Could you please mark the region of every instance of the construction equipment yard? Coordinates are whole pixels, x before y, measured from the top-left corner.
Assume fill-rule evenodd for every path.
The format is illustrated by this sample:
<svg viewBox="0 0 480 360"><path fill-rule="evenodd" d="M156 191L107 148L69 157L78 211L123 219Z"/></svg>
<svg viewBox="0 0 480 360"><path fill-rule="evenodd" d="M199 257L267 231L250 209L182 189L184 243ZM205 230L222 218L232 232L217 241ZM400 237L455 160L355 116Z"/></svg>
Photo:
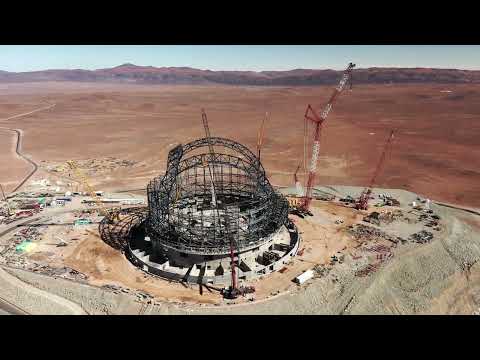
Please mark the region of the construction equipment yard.
<svg viewBox="0 0 480 360"><path fill-rule="evenodd" d="M478 310L480 289L478 279L480 273L477 261L479 255L474 228L463 224L465 218L479 226L475 215L433 204L433 214L440 217L440 230L436 231L425 225L430 221L406 204L416 200L416 195L403 191L374 189L376 193L389 193L405 205L395 208L382 206L381 212L400 210L401 216L390 222L375 225L362 221L366 215L335 202L313 201L313 217L294 219L301 232L302 242L297 256L281 270L251 282L256 288L254 301L242 298L232 301L222 299L217 293L206 290L201 294L198 285L166 281L144 272L133 265L118 251L105 244L96 232L96 224L74 226L75 212L54 216L59 225L36 226L37 221L10 233L2 236L2 264L5 271L28 284L81 305L86 312L91 314L140 313L253 313L257 314L308 313L382 313L391 314L414 313L472 313ZM5 245L17 243L27 235L36 246L32 250L20 253ZM314 269L314 278L298 286L291 280L308 269ZM434 234L433 238L425 242L411 236L424 230ZM343 194L359 195L361 188L334 188ZM38 307L37 312L57 312L56 306ZM7 294L9 302L17 302L19 294ZM59 237L65 242L66 246L59 246ZM331 187L318 189L332 193Z"/></svg>
<svg viewBox="0 0 480 360"><path fill-rule="evenodd" d="M0 312L24 314L448 314L472 314L480 312L480 195L475 171L468 168L479 162L478 149L471 148L472 162L459 163L460 172L449 166L438 166L434 147L440 143L420 121L408 124L390 100L402 96L412 113L419 98L411 98L412 90L436 102L442 88L407 85L379 93L372 89L349 87L354 64L350 63L335 87L301 88L222 88L220 93L243 110L232 113L226 100L212 102L209 94L216 87L163 88L96 85L95 91L65 83L61 85L48 84L42 89L22 83L13 87L28 104L6 105L14 100L0 87L0 137L12 140L2 142L2 166L11 163L11 171L0 174ZM444 134L443 148L466 152L468 141L461 145ZM377 112L368 109L385 106L376 122L360 121ZM456 161L451 152L437 155L446 163ZM450 88L465 92L465 85L455 85ZM240 118L220 121L231 114ZM348 112L353 103L358 112ZM231 124L244 121L240 128Z"/></svg>

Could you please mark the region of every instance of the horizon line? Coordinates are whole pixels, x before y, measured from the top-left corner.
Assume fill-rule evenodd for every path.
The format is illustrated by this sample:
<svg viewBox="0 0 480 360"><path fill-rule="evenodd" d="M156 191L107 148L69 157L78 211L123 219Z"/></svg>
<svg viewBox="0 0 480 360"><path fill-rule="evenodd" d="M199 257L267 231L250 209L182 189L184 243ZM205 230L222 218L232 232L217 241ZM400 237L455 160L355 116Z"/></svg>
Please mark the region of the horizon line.
<svg viewBox="0 0 480 360"><path fill-rule="evenodd" d="M130 66L142 68L168 69L183 68L205 71L220 72L252 72L256 73L269 72L284 72L300 70L321 71L343 71L345 68L292 68L280 70L278 69L262 70L240 69L221 69L211 70L213 69L178 65L179 66L166 66L144 65L139 65L128 62L109 67L95 68L94 69L90 68L68 67L62 68L48 68L36 70L12 71L0 69L1 72L14 73L24 73L48 71L77 70L92 71L109 70L125 66ZM432 66L428 67L424 66L398 66L376 65L365 67L357 67L356 70L383 69L420 69L443 70L474 71L480 71L480 68L472 68L438 67Z"/></svg>

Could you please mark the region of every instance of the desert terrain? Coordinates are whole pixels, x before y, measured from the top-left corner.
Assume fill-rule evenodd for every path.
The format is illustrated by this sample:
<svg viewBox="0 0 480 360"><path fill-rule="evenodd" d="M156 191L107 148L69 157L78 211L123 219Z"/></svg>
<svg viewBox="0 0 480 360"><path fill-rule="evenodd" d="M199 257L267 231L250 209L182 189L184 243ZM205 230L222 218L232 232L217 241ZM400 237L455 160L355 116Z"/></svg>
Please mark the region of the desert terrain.
<svg viewBox="0 0 480 360"><path fill-rule="evenodd" d="M163 174L168 151L177 143L184 143L203 136L200 109L205 108L209 118L212 135L231 138L255 150L258 129L266 111L271 115L266 125L262 161L273 185L292 185L294 172L298 164L303 163L303 116L307 103L320 110L330 95L333 86L297 87L269 87L210 85L142 85L59 82L30 83L0 84L0 126L24 130L23 151L39 164L61 163L70 159L100 159L111 157L135 162L133 166L122 167L107 173L91 174L93 181L103 189L112 191L144 188L151 178ZM394 145L376 185L380 187L410 190L436 200L471 207L480 207L480 124L477 120L480 114L480 91L476 85L460 84L389 84L354 84L353 90L342 94L323 128L317 184L367 185L390 129L397 129ZM0 180L8 193L30 170L30 166L14 154L14 134L0 128L1 150L0 163L2 170ZM44 107L50 102L54 107L17 118L8 117ZM43 169L35 176L41 179ZM313 136L309 127L309 139Z"/></svg>
<svg viewBox="0 0 480 360"><path fill-rule="evenodd" d="M410 314L414 313L453 314L470 314L479 312L478 216L435 205L434 210L443 220L431 243L419 244L409 240L394 247L390 240L370 239L364 249L349 231L350 225L362 222L363 214L335 203L314 202L312 219L295 219L302 235L302 252L285 269L253 282L256 288L255 301L232 304L226 303L216 293L156 278L133 266L120 252L109 247L96 233L98 218L92 215L93 223L84 228L74 226L73 221L80 216L80 200L76 197L71 209L48 210L39 216L37 225L4 235L1 255L8 260L1 270L2 296L29 313L151 314L188 313L287 314ZM31 170L29 164L15 154L15 134L6 129L22 129L22 151L41 166L34 178L64 179L67 174L51 171L70 159L76 159L81 167L86 167L97 188L126 195L144 187L150 179L163 173L168 151L179 142L184 143L204 135L199 111L203 107L207 110L213 135L233 138L255 150L257 131L265 111L271 112L266 128L262 160L273 185L293 185L292 173L303 158L303 114L306 103L321 105L330 93L331 87L279 87L185 86L43 83L0 86L2 140L3 181L8 192ZM403 214L410 219L382 226L389 234L409 239L413 233L426 228L424 222L417 220L409 204L417 195L392 189L403 188L436 200L471 207L479 207L478 166L479 151L475 136L479 131L474 121L480 110L477 104L478 94L467 85L385 85L382 93L376 85L361 85L343 94L323 130L321 153L317 183L329 185L322 190L357 197L361 189L344 187L339 185L366 185L372 173L384 142L391 128L397 129L393 150L376 185L401 200ZM34 241L35 249L25 253L16 253L14 239L18 232L37 229L40 234ZM315 279L303 286L296 286L291 279L312 266L317 272ZM387 247L389 257L381 260L366 253L378 246ZM357 275L380 261L381 266L367 276ZM346 260L332 266L332 255L340 253ZM66 241L67 246L58 246L58 240Z"/></svg>

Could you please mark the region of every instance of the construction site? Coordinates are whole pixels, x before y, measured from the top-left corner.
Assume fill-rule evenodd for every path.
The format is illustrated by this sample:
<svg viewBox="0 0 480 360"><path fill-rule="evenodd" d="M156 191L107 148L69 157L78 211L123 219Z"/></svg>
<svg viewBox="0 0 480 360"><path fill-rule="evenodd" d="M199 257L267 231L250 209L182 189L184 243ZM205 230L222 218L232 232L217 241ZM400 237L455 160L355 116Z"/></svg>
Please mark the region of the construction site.
<svg viewBox="0 0 480 360"><path fill-rule="evenodd" d="M324 132L337 106L343 107L342 97L356 97L356 87L352 80L356 64L349 63L321 107L307 103L297 126L303 127L296 158L283 167L284 185L273 184L270 173L275 174L264 162L266 155L269 165L282 160L282 149L271 154L268 133L276 127L272 112L265 112L257 125L255 150L232 136L225 136L212 126L208 106L190 114L202 136L162 144L163 150L155 155L153 171L144 170L150 165L148 158L97 157L92 151L87 157L64 160L45 157L33 165L33 171L19 185L2 186L0 206L0 300L9 313L28 314L351 314L480 313L480 272L479 213L474 207L460 207L406 190L378 187L392 170L391 164L396 162L394 149L406 138L405 132L389 124L375 131L381 138L375 147L366 142L361 145L370 149L370 159L364 163L367 178L357 186L329 184L321 178ZM41 111L54 112L59 106L51 100ZM19 134L15 145L18 156L22 154ZM135 181L128 181L131 172L138 175ZM117 176L119 186L108 186Z"/></svg>

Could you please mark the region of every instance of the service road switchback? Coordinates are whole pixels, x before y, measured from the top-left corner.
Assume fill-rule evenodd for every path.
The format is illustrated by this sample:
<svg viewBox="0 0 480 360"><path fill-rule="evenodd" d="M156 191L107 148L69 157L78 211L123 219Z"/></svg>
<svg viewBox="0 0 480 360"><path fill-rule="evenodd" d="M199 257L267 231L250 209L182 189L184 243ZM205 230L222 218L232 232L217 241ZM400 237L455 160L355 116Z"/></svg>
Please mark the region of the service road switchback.
<svg viewBox="0 0 480 360"><path fill-rule="evenodd" d="M38 168L38 164L31 159L26 156L22 152L23 132L21 129L17 129L6 127L0 126L0 129L3 130L13 132L16 136L16 142L15 151L18 156L27 162L32 166L32 169L19 183L11 192L13 193L17 191L34 175ZM54 103L47 106L42 107L29 112L15 115L2 119L0 119L0 122L4 122L9 120L18 118L28 116L34 113L46 110L53 108L56 104Z"/></svg>

